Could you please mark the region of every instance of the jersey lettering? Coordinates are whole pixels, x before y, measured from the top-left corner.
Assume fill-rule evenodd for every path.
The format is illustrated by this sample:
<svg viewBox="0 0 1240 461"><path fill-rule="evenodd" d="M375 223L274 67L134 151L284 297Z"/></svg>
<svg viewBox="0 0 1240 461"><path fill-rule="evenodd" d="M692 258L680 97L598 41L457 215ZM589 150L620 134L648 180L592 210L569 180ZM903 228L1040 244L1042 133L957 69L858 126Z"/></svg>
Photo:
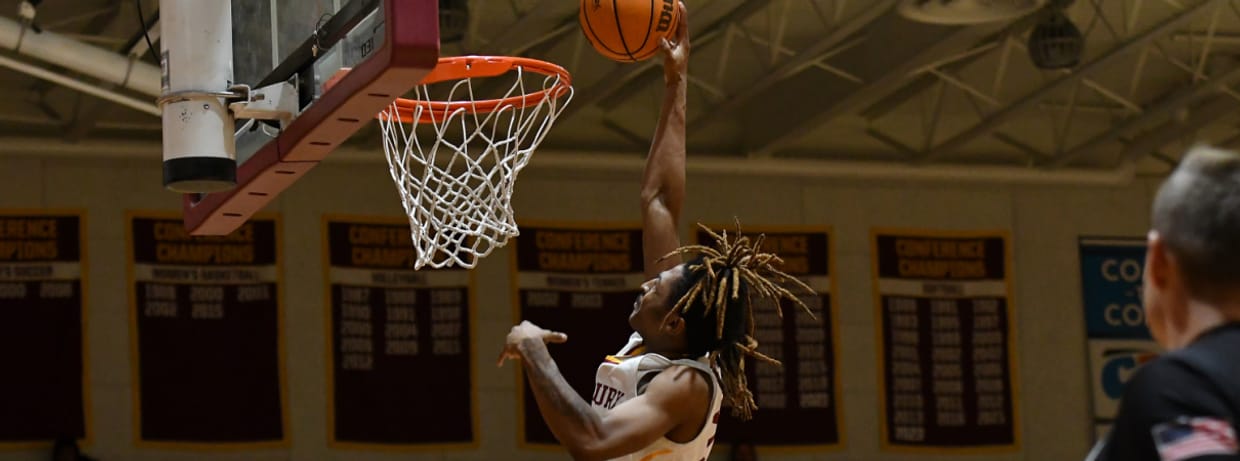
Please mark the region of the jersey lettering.
<svg viewBox="0 0 1240 461"><path fill-rule="evenodd" d="M660 355L641 352L640 337L634 334L626 345L615 355L610 355L599 365L592 396L587 397L595 413L603 417L626 401L642 394L649 383L655 376L670 367L679 365L693 368L709 376L713 376L716 370L702 361L684 360L672 360ZM722 400L717 379L712 379L711 417L692 441L685 443L672 442L665 437L659 439L644 447L636 447L629 453L613 459L612 461L635 461L655 458L659 461L704 461L708 456L714 444Z"/></svg>
<svg viewBox="0 0 1240 461"><path fill-rule="evenodd" d="M596 387L594 391L593 403L609 410L613 408L624 395L624 393L618 390L600 383L596 383Z"/></svg>

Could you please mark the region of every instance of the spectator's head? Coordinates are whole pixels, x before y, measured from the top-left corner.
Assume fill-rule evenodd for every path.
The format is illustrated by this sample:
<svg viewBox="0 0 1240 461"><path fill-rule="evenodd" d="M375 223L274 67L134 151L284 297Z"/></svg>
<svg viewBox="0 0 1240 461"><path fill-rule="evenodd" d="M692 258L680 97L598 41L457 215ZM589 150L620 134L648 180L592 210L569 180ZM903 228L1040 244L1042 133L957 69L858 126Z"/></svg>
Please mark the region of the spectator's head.
<svg viewBox="0 0 1240 461"><path fill-rule="evenodd" d="M1156 340L1166 348L1181 347L1192 339L1195 327L1202 319L1190 319L1192 315L1237 316L1240 303L1240 155L1228 151L1199 145L1191 149L1156 194L1152 211L1152 228L1149 234L1143 294L1149 328Z"/></svg>

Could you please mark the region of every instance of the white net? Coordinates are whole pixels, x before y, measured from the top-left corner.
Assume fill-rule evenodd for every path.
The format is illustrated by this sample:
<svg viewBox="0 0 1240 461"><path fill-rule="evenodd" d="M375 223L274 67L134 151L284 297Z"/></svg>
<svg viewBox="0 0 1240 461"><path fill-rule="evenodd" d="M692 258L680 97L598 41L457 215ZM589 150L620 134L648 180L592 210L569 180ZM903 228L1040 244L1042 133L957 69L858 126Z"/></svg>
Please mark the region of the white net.
<svg viewBox="0 0 1240 461"><path fill-rule="evenodd" d="M557 75L544 75L517 66L507 74L476 84L470 77L457 80L446 89L420 85L415 87L413 99L417 101L439 101L433 104L396 101L378 117L384 140L384 148L392 176L408 216L417 257L413 268L454 266L472 268L477 262L519 234L511 202L517 177L572 97L572 88ZM493 89L496 83L515 74L515 79L501 98L503 102L475 100L475 86Z"/></svg>

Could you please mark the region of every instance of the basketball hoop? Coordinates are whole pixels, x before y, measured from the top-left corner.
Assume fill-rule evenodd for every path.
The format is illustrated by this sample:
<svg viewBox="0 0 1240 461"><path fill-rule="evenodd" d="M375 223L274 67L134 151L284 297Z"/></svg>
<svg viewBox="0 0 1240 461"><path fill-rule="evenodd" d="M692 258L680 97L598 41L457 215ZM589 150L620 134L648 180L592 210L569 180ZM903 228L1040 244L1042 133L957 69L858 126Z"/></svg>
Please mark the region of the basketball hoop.
<svg viewBox="0 0 1240 461"><path fill-rule="evenodd" d="M465 56L441 58L437 67L414 88L413 99L398 98L386 110L377 115L384 140L384 148L393 179L410 222L412 240L417 251L414 268L456 266L468 268L519 233L510 201L517 177L572 97L571 76L560 66L535 59L512 57ZM503 76L508 73L516 75L502 98L476 100L474 79ZM452 81L450 88L431 89L432 84Z"/></svg>

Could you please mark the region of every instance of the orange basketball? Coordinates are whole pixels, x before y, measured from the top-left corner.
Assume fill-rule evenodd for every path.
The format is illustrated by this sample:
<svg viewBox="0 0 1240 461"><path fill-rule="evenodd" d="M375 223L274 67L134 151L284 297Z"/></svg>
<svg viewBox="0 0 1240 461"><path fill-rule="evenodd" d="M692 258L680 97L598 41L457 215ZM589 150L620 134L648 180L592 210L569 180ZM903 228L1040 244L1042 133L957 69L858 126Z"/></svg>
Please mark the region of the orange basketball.
<svg viewBox="0 0 1240 461"><path fill-rule="evenodd" d="M659 43L662 38L670 37L679 21L681 12L678 0L580 0L579 22L583 32L594 48L605 57L620 62L639 62L654 56L659 51Z"/></svg>

